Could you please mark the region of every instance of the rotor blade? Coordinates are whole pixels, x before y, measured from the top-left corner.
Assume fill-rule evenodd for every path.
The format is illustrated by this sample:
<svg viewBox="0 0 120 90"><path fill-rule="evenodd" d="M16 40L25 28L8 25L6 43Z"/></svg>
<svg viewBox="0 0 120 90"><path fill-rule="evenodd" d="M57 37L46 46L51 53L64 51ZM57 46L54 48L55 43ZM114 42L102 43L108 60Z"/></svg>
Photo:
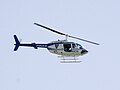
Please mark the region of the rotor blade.
<svg viewBox="0 0 120 90"><path fill-rule="evenodd" d="M50 28L39 24L37 23L33 23L36 25L46 29L56 33L62 35L67 35L65 34L60 32Z"/></svg>
<svg viewBox="0 0 120 90"><path fill-rule="evenodd" d="M66 34L63 33L50 28L37 23L33 23L36 25L46 29L56 33L62 35L73 38L83 41L97 45L99 45L99 44L94 42L83 39L76 37Z"/></svg>
<svg viewBox="0 0 120 90"><path fill-rule="evenodd" d="M74 38L79 40L84 41L90 43L97 45L101 45L100 44L90 41L83 39L76 37L68 35L68 37Z"/></svg>

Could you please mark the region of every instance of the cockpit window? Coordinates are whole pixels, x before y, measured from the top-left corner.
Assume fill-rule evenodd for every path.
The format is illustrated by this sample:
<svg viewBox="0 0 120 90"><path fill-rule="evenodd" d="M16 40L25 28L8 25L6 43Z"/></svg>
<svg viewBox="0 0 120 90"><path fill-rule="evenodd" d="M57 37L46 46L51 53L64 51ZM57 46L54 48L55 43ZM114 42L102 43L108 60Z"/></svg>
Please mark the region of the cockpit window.
<svg viewBox="0 0 120 90"><path fill-rule="evenodd" d="M82 49L82 46L80 44L76 44L76 46L80 49Z"/></svg>

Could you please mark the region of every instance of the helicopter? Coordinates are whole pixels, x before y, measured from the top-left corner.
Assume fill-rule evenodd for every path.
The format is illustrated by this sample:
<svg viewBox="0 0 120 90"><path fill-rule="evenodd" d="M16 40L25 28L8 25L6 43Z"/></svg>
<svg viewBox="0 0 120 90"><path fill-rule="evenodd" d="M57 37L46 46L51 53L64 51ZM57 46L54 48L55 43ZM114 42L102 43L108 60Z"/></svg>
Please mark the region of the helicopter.
<svg viewBox="0 0 120 90"><path fill-rule="evenodd" d="M69 62L79 62L81 62L76 60L79 60L75 58L81 56L82 56L88 53L88 52L89 51L84 48L78 43L73 42L69 41L68 42L68 37L76 39L90 43L96 45L100 45L100 44L87 40L80 38L67 34L61 32L57 30L55 30L51 28L45 26L37 23L34 23L34 25L36 25L45 29L51 31L55 33L66 37L65 40L61 40L53 41L49 43L45 44L33 43L28 44L30 43L20 43L20 41L19 41L17 36L15 34L14 36L15 42L14 46L15 45L14 51L17 51L19 47L19 46L32 47L35 49L41 48L45 48L48 49L49 52L55 54L59 55L58 57L63 59L60 60L64 60L60 62L66 62L66 61L67 60L68 63ZM72 59L70 58L68 62L68 60L68 59L65 58L68 57L72 57ZM74 60L72 61L71 60Z"/></svg>

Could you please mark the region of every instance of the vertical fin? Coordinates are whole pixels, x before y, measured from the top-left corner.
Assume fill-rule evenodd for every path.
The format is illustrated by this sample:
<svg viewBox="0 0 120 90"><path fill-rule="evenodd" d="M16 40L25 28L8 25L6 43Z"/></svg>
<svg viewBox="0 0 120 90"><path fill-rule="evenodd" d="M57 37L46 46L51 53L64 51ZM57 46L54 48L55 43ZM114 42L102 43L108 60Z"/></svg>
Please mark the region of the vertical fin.
<svg viewBox="0 0 120 90"><path fill-rule="evenodd" d="M14 35L14 37L16 44L14 44L15 46L14 51L17 51L20 45L20 43L16 35Z"/></svg>

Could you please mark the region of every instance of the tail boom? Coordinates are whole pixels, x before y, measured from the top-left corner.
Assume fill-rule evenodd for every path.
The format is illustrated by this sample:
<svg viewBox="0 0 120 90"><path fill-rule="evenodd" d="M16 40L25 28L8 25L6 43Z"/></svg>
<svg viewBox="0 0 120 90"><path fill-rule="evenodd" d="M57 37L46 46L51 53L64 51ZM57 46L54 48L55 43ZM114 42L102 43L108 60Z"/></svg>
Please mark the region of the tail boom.
<svg viewBox="0 0 120 90"><path fill-rule="evenodd" d="M17 51L19 47L20 46L33 47L35 48L33 49L43 48L47 48L48 46L48 44L38 44L34 43L28 44L20 43L20 42L17 37L18 36L14 35L15 43L17 43L13 45L15 45L14 51Z"/></svg>

